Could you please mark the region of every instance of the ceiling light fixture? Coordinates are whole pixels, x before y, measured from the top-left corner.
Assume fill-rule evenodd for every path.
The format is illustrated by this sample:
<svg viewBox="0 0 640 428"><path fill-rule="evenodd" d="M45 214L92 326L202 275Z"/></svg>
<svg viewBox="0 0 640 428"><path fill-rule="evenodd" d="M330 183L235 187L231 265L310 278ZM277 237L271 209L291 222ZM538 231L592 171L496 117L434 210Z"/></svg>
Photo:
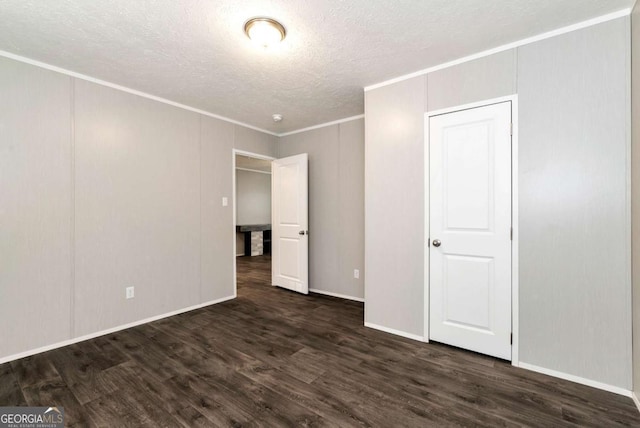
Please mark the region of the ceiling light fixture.
<svg viewBox="0 0 640 428"><path fill-rule="evenodd" d="M249 39L264 47L271 46L284 40L286 33L284 26L274 19L263 17L256 17L247 21L244 26L244 30Z"/></svg>

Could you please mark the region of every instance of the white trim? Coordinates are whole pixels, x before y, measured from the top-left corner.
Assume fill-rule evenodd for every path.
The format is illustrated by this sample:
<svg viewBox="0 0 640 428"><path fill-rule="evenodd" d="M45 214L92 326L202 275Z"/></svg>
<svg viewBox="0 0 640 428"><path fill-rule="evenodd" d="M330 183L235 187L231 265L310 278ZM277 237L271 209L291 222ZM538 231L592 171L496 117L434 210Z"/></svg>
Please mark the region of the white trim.
<svg viewBox="0 0 640 428"><path fill-rule="evenodd" d="M232 197L233 205L232 203L233 211L233 230L234 236L232 248L234 256L233 259L233 274L234 294L234 298L237 297L237 262L236 257L238 257L237 250L237 241L236 232L237 220L236 213L237 209L236 192L236 175L235 170L241 168L236 168L236 155L241 155L258 159L274 161L273 160L277 159L269 156L246 151L233 148L232 151L232 167L231 171L232 179Z"/></svg>
<svg viewBox="0 0 640 428"><path fill-rule="evenodd" d="M334 125L356 120L362 119L366 116L363 114L353 116L337 120L316 125L296 130L278 134L277 137L282 137L304 132L321 128Z"/></svg>
<svg viewBox="0 0 640 428"><path fill-rule="evenodd" d="M80 73L18 55L6 51L0 50L0 57L3 57L59 73L90 82L145 98L210 117L247 128L278 137L286 136L324 127L364 118L364 114L349 117L300 129L282 133L274 132L223 116L183 104L131 88L96 78Z"/></svg>
<svg viewBox="0 0 640 428"><path fill-rule="evenodd" d="M271 172L269 171L265 171L252 169L239 167L234 168L237 170L238 170L250 172L265 174L271 175Z"/></svg>
<svg viewBox="0 0 640 428"><path fill-rule="evenodd" d="M430 247L426 244L430 236L429 199L430 180L429 173L429 117L506 102L511 102L511 120L513 125L511 143L512 141L512 162L511 166L512 174L512 225L513 229L511 266L512 274L511 280L512 288L512 331L511 362L513 366L519 366L519 287L518 266L519 254L518 250L519 242L518 205L518 120L518 94L500 97L432 111L426 112L424 116L424 151L425 219L425 231L424 244L425 248L424 271L424 341L429 342L429 315L430 309L429 294L429 255Z"/></svg>
<svg viewBox="0 0 640 428"><path fill-rule="evenodd" d="M343 299L350 300L358 302L364 302L364 298L363 298L352 296L336 293L323 290L309 288L309 292L320 294Z"/></svg>
<svg viewBox="0 0 640 428"><path fill-rule="evenodd" d="M250 157L263 160L275 160L276 158L269 156L242 150L238 149L233 149L235 155L241 155L248 157ZM234 157L234 162L235 160L235 156Z"/></svg>
<svg viewBox="0 0 640 428"><path fill-rule="evenodd" d="M511 95L488 99L456 106L435 110L427 111L425 114L426 117L435 116L465 110L506 102L517 102L517 94Z"/></svg>
<svg viewBox="0 0 640 428"><path fill-rule="evenodd" d="M364 87L365 92L382 87L420 76L467 62L488 56L511 49L578 30L592 26L629 15L632 9L628 8L611 13L574 24L517 41L454 60L398 77Z"/></svg>
<svg viewBox="0 0 640 428"><path fill-rule="evenodd" d="M155 316L136 321L82 336L63 341L53 344L12 355L6 357L0 358L0 364L2 364L19 359L48 351L66 346L81 342L137 326L155 321L180 314L223 302L234 299L236 296L230 296L214 300Z"/></svg>
<svg viewBox="0 0 640 428"><path fill-rule="evenodd" d="M631 391L631 397L638 410L640 411L640 401L638 398L638 397L634 391Z"/></svg>
<svg viewBox="0 0 640 428"><path fill-rule="evenodd" d="M519 148L519 112L518 95L516 94L511 97L512 117L512 201L512 226L513 230L512 241L512 258L511 262L512 276L512 303L511 307L512 313L512 357L511 361L513 366L519 366L519 193L518 170Z"/></svg>
<svg viewBox="0 0 640 428"><path fill-rule="evenodd" d="M545 368L526 363L521 362L519 366L521 368L547 375L559 378L577 383L599 389L614 393L628 397L633 398L632 391L619 387L588 379L566 373Z"/></svg>
<svg viewBox="0 0 640 428"><path fill-rule="evenodd" d="M97 84L115 89L159 102L183 109L238 125L264 133L275 136L279 136L279 134L274 132L259 128L249 124L235 120L203 110L192 107L140 91L127 87L92 77L62 68L1 50L0 51L0 57L4 57L70 76Z"/></svg>
<svg viewBox="0 0 640 428"><path fill-rule="evenodd" d="M296 130L280 133L270 131L203 110L192 107L130 88L92 77L5 51L0 50L0 57L4 57L53 71L132 94L190 111L214 118L278 137L282 137L364 118L364 114L349 117ZM508 44L467 56L408 74L364 87L365 92L440 70L514 48L588 27L629 15L633 9L628 8L588 20Z"/></svg>
<svg viewBox="0 0 640 428"><path fill-rule="evenodd" d="M235 149L232 149L232 166L231 170L232 180L232 192L231 199L232 197L233 236L234 236L233 241L232 250L234 255L236 255L233 259L233 289L234 297L237 297L237 261L236 259L237 255L237 228L236 205L236 156L239 152ZM242 153L243 155L246 153Z"/></svg>
<svg viewBox="0 0 640 428"><path fill-rule="evenodd" d="M396 335L410 339L423 342L425 337L386 327L371 323L365 321L364 325L366 327L374 329L388 333Z"/></svg>
<svg viewBox="0 0 640 428"><path fill-rule="evenodd" d="M430 146L429 142L430 128L429 124L430 115L425 112L424 119L423 135L424 141L423 153L424 161L424 231L425 235L423 239L424 251L424 259L423 263L424 269L424 289L423 326L424 342L428 343L430 338L430 245L427 245L430 235Z"/></svg>

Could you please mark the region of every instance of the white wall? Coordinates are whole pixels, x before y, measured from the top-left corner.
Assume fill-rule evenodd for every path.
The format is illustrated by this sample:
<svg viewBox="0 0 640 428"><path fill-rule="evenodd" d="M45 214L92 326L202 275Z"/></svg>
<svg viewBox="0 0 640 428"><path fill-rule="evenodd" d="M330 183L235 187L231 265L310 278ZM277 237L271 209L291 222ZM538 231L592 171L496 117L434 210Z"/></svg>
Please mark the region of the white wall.
<svg viewBox="0 0 640 428"><path fill-rule="evenodd" d="M276 155L276 137L134 95L0 57L0 259L0 323L8 327L0 343L0 359L92 333L192 306L234 296L233 271L232 150L236 148L270 156ZM136 298L126 301L124 288L134 285ZM229 197L230 205L222 207L222 197Z"/></svg>
<svg viewBox="0 0 640 428"><path fill-rule="evenodd" d="M520 362L627 389L631 389L631 316L629 232L629 79L630 41L628 16L366 92L365 257L367 270L365 322L420 337L424 336L424 258L425 254L424 213L424 112L516 93L519 97L519 180L520 282Z"/></svg>
<svg viewBox="0 0 640 428"><path fill-rule="evenodd" d="M271 174L236 169L236 225L271 224Z"/></svg>

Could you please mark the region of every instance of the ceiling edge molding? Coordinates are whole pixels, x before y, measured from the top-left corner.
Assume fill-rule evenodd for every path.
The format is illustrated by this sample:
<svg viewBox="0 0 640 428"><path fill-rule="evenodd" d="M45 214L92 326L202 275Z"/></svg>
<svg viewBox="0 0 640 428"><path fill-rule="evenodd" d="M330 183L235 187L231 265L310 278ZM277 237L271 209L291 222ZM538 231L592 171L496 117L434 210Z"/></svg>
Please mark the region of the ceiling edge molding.
<svg viewBox="0 0 640 428"><path fill-rule="evenodd" d="M300 133L317 129L325 127L343 123L356 120L362 119L366 116L363 114L353 116L341 119L312 126L296 130L283 133L276 135L279 137L283 137Z"/></svg>
<svg viewBox="0 0 640 428"><path fill-rule="evenodd" d="M514 42L467 56L408 74L402 75L395 78L384 81L364 87L365 92L424 75L440 70L471 61L539 41L575 31L619 18L630 15L632 8L628 8L619 11L607 14L574 24L527 38Z"/></svg>
<svg viewBox="0 0 640 428"><path fill-rule="evenodd" d="M45 69L97 84L125 92L172 106L200 114L254 130L277 137L279 134L219 115L203 110L192 107L150 94L120 85L116 84L62 68L18 55L6 51L0 50L0 57L3 57L39 67Z"/></svg>

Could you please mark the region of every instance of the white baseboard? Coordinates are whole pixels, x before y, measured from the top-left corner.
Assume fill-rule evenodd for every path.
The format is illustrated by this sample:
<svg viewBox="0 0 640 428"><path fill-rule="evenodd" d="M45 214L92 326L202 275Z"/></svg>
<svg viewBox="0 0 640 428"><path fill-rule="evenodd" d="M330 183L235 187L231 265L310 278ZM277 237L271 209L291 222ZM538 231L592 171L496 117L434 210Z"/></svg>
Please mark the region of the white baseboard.
<svg viewBox="0 0 640 428"><path fill-rule="evenodd" d="M5 357L0 358L0 364L2 364L55 349L84 341L108 334L151 322L183 313L198 309L215 304L234 299L236 296L234 295L192 306L167 313L136 321L108 329L56 343Z"/></svg>
<svg viewBox="0 0 640 428"><path fill-rule="evenodd" d="M632 391L619 387L588 379L573 375L549 369L526 363L520 362L518 367L540 373L570 381L592 387L632 398Z"/></svg>
<svg viewBox="0 0 640 428"><path fill-rule="evenodd" d="M326 295L339 298L356 301L359 302L364 302L364 298L362 298L335 293L327 291L316 289L309 289L309 291L314 293Z"/></svg>
<svg viewBox="0 0 640 428"><path fill-rule="evenodd" d="M635 392L632 391L631 393L631 397L634 402L634 403L639 411L640 411L640 401L638 398L638 397Z"/></svg>
<svg viewBox="0 0 640 428"><path fill-rule="evenodd" d="M410 333L378 325L371 323L366 322L363 324L367 327L382 331L388 333L400 336L414 340L424 342L424 337Z"/></svg>

